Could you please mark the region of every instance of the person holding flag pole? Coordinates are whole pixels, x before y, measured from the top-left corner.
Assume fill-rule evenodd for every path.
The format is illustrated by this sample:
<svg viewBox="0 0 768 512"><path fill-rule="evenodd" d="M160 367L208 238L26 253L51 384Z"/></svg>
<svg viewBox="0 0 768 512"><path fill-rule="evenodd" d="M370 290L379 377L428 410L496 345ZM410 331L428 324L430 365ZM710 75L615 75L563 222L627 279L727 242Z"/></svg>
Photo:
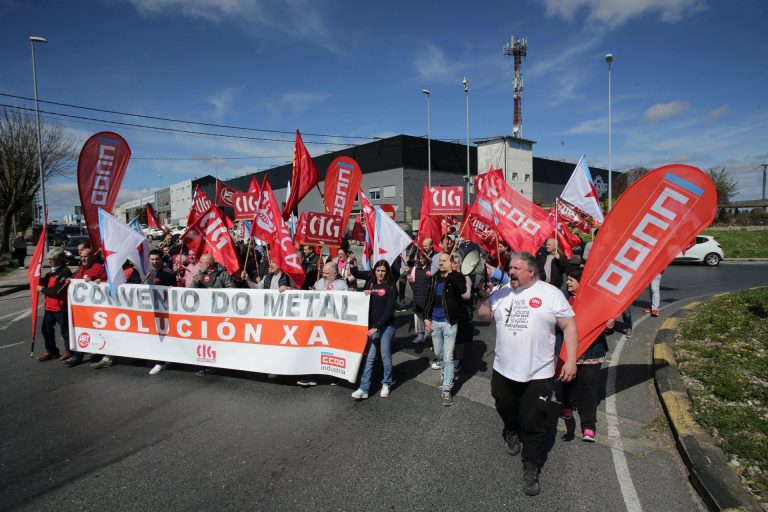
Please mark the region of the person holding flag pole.
<svg viewBox="0 0 768 512"><path fill-rule="evenodd" d="M66 257L63 250L59 247L50 248L47 256L52 268L40 280L41 284L36 286L37 292L45 296L43 322L41 330L45 341L46 352L35 359L40 362L56 359L63 361L70 359L71 354L68 348L69 340L69 326L67 306L67 289L72 273L66 264ZM55 343L55 327L58 322L65 349L62 354Z"/></svg>

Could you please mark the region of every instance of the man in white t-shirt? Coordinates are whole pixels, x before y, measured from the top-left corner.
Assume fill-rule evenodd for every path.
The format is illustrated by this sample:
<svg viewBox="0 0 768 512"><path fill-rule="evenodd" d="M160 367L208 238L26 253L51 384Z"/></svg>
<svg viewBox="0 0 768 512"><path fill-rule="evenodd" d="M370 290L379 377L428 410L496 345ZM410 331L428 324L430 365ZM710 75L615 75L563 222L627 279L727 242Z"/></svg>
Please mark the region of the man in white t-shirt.
<svg viewBox="0 0 768 512"><path fill-rule="evenodd" d="M488 320L493 319L496 325L496 347L491 386L496 408L504 423L503 435L509 454L516 455L521 451L524 468L524 493L533 496L540 492L538 477L545 453L545 439L547 412L555 377L555 325L564 332L564 342L567 348L567 359L557 378L567 383L575 377L578 336L573 311L561 291L555 287L537 279L538 272L535 258L530 253L524 252L510 255L509 283L492 293L478 308L478 318Z"/></svg>

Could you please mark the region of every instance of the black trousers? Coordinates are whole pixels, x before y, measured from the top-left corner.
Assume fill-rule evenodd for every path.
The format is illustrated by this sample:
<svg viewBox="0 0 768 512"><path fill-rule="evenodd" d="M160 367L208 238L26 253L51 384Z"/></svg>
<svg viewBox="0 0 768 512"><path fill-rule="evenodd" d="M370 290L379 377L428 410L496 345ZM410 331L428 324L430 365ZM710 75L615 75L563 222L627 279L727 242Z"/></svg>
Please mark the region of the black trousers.
<svg viewBox="0 0 768 512"><path fill-rule="evenodd" d="M398 299L400 303L403 303L405 298L405 292L408 275L408 273L403 272L400 276L397 281Z"/></svg>
<svg viewBox="0 0 768 512"><path fill-rule="evenodd" d="M61 354L56 344L55 335L55 325L58 323L63 340L64 352L68 351L69 342L68 319L66 310L56 312L45 310L41 329L45 342L46 352L57 357Z"/></svg>
<svg viewBox="0 0 768 512"><path fill-rule="evenodd" d="M546 443L546 427L548 408L552 392L554 378L532 380L528 382L519 382L508 379L494 370L491 379L491 389L497 411L504 424L504 429L516 433L522 443L522 449L521 456L524 463L528 462L540 467L544 460Z"/></svg>
<svg viewBox="0 0 768 512"><path fill-rule="evenodd" d="M577 365L577 376L573 381L563 384L564 399L563 406L573 408L577 403L582 430L587 429L596 430L598 398L598 383L601 373L601 365L597 364L583 365Z"/></svg>
<svg viewBox="0 0 768 512"><path fill-rule="evenodd" d="M19 248L17 249L13 249L13 258L17 260L18 261L18 265L19 267L23 267L25 262L25 260L27 253L27 249L25 248Z"/></svg>

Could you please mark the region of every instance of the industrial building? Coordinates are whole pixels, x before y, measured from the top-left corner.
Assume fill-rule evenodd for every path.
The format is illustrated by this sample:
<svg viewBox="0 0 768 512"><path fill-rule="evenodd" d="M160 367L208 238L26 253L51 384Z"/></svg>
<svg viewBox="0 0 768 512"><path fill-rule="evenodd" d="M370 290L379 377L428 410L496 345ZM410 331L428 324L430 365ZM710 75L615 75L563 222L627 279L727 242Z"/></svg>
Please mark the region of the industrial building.
<svg viewBox="0 0 768 512"><path fill-rule="evenodd" d="M310 192L300 204L300 211L324 211L321 196L326 170L331 162L339 156L349 156L358 163L363 173L362 188L374 205L390 204L396 212L395 220L409 226L420 216L422 187L431 178L432 186L466 185L467 167L467 145L406 135L398 135L314 157L312 157L320 178L319 186ZM485 172L492 166L503 170L508 183L530 200L545 206L553 204L556 196L560 193L574 170L575 164L532 156L534 141L510 136L502 136L478 141L476 146L469 146L470 176ZM193 180L186 180L144 198L121 204L115 211L121 220L127 221L143 208L147 202L152 203L163 219L173 225L183 224L190 209L194 190L198 186L213 200L215 193L215 178L210 175ZM288 164L229 180L224 183L240 190L247 191L253 176L261 183L266 175L279 204L284 203L292 165ZM591 167L592 176L601 200L607 197L608 170ZM431 156L431 174L427 166L428 152ZM167 198L164 203L160 203L159 198Z"/></svg>

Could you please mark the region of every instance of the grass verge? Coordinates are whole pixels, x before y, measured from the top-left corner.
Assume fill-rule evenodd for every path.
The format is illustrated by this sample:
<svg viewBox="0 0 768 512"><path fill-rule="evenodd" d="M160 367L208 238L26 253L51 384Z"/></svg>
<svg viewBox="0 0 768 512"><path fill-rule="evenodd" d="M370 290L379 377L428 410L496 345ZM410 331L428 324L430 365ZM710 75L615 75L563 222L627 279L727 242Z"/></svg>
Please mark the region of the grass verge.
<svg viewBox="0 0 768 512"><path fill-rule="evenodd" d="M736 230L714 229L708 229L703 232L704 235L713 236L722 247L726 258L768 258L768 230Z"/></svg>
<svg viewBox="0 0 768 512"><path fill-rule="evenodd" d="M699 305L677 327L675 349L676 357L691 399L694 416L709 432L728 456L732 464L739 472L744 484L764 501L768 490L768 287L726 294Z"/></svg>

